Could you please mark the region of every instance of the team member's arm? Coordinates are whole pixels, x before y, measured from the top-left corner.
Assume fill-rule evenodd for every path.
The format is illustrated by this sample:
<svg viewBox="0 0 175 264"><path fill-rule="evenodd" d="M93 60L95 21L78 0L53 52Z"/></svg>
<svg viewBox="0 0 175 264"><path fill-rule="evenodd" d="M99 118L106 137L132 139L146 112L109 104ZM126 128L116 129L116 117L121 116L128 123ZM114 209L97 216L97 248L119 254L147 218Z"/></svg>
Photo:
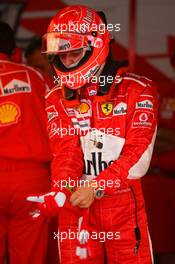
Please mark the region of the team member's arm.
<svg viewBox="0 0 175 264"><path fill-rule="evenodd" d="M82 150L81 149L79 136L76 135L76 131L73 127L71 120L68 116L62 104L61 100L59 100L59 91L57 90L55 91L51 91L48 95L46 99L46 109L48 116L48 130L53 157L52 165L51 169L52 175L52 189L57 189L62 187L61 184L66 185L72 185L69 187L73 187L77 180L82 176L83 168L84 167Z"/></svg>
<svg viewBox="0 0 175 264"><path fill-rule="evenodd" d="M27 201L38 203L39 212L34 212L33 217L36 218L41 214L47 216L53 216L59 213L59 208L63 206L70 207L70 204L68 203L68 199L71 194L72 189L71 188L76 186L77 182L82 175L84 163L83 162L83 157L81 149L80 144L79 136L77 136L75 131L69 118L59 98L59 92L57 89L53 89L46 97L46 109L48 117L48 131L50 139L50 143L53 155L51 170L52 184L51 192L49 193L38 196L31 196L27 197Z"/></svg>

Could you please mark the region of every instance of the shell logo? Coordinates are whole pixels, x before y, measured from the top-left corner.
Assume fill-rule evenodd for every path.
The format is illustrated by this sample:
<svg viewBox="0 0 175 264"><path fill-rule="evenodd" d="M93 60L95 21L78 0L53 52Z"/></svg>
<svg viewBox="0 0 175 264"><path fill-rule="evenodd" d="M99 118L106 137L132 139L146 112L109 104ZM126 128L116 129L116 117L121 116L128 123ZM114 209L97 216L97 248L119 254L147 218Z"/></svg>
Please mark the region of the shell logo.
<svg viewBox="0 0 175 264"><path fill-rule="evenodd" d="M0 126L6 126L12 124L17 123L19 118L21 114L19 107L15 104L11 102L8 102L0 104Z"/></svg>
<svg viewBox="0 0 175 264"><path fill-rule="evenodd" d="M84 114L88 112L90 108L89 104L85 102L83 102L78 106L77 110L81 113L79 114Z"/></svg>

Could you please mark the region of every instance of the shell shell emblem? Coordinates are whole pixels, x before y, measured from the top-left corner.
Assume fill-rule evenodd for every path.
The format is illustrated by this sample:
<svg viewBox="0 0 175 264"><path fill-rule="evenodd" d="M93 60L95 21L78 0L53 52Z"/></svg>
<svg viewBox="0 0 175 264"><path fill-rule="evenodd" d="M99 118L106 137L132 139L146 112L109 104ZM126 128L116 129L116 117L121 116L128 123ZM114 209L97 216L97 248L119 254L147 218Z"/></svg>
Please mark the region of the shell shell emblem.
<svg viewBox="0 0 175 264"><path fill-rule="evenodd" d="M0 127L5 126L17 123L19 118L21 114L19 106L14 103L10 102L8 102L0 104Z"/></svg>
<svg viewBox="0 0 175 264"><path fill-rule="evenodd" d="M83 102L78 106L77 110L78 110L80 114L84 114L88 112L90 108L89 104L85 102Z"/></svg>

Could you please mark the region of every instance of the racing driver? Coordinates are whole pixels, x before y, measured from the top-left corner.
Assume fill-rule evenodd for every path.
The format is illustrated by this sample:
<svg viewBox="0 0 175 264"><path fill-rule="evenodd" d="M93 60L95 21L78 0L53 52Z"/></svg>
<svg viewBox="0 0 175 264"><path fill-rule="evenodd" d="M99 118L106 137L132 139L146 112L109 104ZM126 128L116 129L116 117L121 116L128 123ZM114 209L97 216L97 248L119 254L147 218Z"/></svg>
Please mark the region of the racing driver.
<svg viewBox="0 0 175 264"><path fill-rule="evenodd" d="M66 239L60 239L60 262L66 264L87 262L102 264L106 262L110 264L152 264L151 245L148 232L144 203L142 194L140 178L146 174L149 166L156 134L157 120L157 95L154 83L149 79L121 71L121 64L117 63L111 59L110 50L110 43L111 37L103 20L96 11L87 7L78 6L69 6L59 11L53 18L43 39L42 51L48 55L56 74L55 80L57 84L47 95L48 130L52 149L54 157L52 165L52 193L41 196L37 199L29 198L30 201L38 201L42 203L42 212L50 212L57 207L62 207L59 211L59 233L67 233ZM91 247L86 260L80 258L80 254L76 250L78 242L77 238L68 237L68 234L77 233L78 223L78 215L75 210L88 210L87 221L91 231L95 237L90 240ZM60 203L61 193L65 193L66 199L72 204L68 210L64 203L63 199ZM99 234L105 234L105 238L102 243ZM63 188L61 182L66 182ZM81 180L82 184L77 184Z"/></svg>

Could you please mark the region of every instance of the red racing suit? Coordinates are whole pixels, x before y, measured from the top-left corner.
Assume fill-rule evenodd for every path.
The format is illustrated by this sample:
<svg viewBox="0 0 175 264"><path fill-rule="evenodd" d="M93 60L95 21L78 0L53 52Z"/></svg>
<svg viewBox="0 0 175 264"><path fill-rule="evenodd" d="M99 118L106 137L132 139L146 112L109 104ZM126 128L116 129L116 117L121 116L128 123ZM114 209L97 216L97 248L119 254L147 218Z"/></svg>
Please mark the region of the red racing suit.
<svg viewBox="0 0 175 264"><path fill-rule="evenodd" d="M146 218L144 204L140 182L140 178L145 175L148 169L152 153L156 135L157 121L157 95L155 85L148 79L131 74L126 73L113 83L107 96L97 96L98 85L88 84L82 91L80 97L80 105L76 107L68 107L62 95L60 87L54 88L47 96L48 128L52 149L54 156L52 167L52 176L53 188L61 188L61 183L64 179L70 184L70 179L76 181L82 177L89 180L95 178L101 187L103 183L105 195L99 200L95 200L89 210L89 223L96 234L105 234L105 240L98 236L94 239L92 239L93 249L86 263L104 263L104 255L106 256L108 264L128 264L152 264L151 250ZM61 263L65 264L72 263L82 263L75 254L75 250L78 240L69 238L60 240L60 253ZM77 216L63 209L60 214L59 222L60 226L59 235L64 232L72 231L77 232ZM141 239L139 238L138 231L139 227Z"/></svg>
<svg viewBox="0 0 175 264"><path fill-rule="evenodd" d="M32 193L42 193L47 192L50 188L50 167L51 155L46 127L45 98L44 100L45 91L52 87L52 82L46 82L44 76L38 71L30 67L12 62L4 54L0 54L0 264L4 264L6 241L8 241L9 262L13 264L43 264L47 251L48 229L48 225L44 219L32 222L30 213L36 209L36 206L26 201L26 197Z"/></svg>

